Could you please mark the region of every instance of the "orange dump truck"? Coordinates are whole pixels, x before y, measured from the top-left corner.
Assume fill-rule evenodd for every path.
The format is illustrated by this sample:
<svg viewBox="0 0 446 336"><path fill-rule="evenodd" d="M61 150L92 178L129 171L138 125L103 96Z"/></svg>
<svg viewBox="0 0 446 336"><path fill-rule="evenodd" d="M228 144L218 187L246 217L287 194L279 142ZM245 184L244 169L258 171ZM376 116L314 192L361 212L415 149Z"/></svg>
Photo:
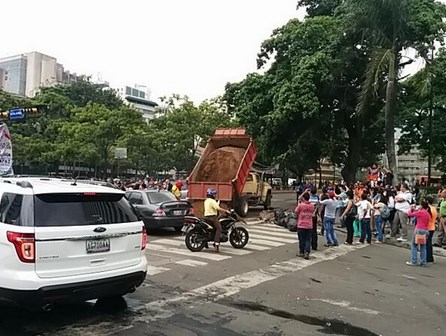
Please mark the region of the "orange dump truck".
<svg viewBox="0 0 446 336"><path fill-rule="evenodd" d="M247 193L245 188L247 180L254 182L256 179L256 174L250 172L256 157L256 150L252 138L246 134L246 130L239 128L230 128L228 129L217 129L212 137L210 137L202 155L188 178L188 197L194 207L196 213L199 217L203 215L203 203L206 198L206 192L208 188L215 188L217 191L217 199L223 203L228 207L235 209L241 216L246 216L248 211L249 204L263 204L269 206L271 199L271 189L267 183L261 182L261 190L257 175L256 185L247 189L253 190Z"/></svg>

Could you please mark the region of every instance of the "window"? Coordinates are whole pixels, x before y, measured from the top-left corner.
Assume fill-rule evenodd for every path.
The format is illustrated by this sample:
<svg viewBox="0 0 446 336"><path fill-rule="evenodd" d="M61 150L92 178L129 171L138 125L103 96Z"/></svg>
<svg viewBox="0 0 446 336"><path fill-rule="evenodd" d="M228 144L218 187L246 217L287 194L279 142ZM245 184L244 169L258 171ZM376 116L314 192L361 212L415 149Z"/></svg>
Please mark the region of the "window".
<svg viewBox="0 0 446 336"><path fill-rule="evenodd" d="M122 194L117 194L107 193L105 194L95 194L91 195L77 194L42 194L34 196L35 208L35 226L43 227L60 226L72 226L102 224L110 224L132 222L138 221L138 218L126 199Z"/></svg>
<svg viewBox="0 0 446 336"><path fill-rule="evenodd" d="M131 95L132 93L132 89L130 87L126 86L125 89L126 96L127 95Z"/></svg>
<svg viewBox="0 0 446 336"><path fill-rule="evenodd" d="M9 193L4 193L1 199L0 204L0 219L2 223L20 226L33 226L33 207L32 196Z"/></svg>
<svg viewBox="0 0 446 336"><path fill-rule="evenodd" d="M143 204L142 194L141 193L133 192L134 193L130 193L130 196L129 194L128 198L130 204L135 204L135 205L139 204Z"/></svg>
<svg viewBox="0 0 446 336"><path fill-rule="evenodd" d="M148 192L147 195L150 203L155 204L163 203L164 202L177 201L176 197L171 193L169 192Z"/></svg>

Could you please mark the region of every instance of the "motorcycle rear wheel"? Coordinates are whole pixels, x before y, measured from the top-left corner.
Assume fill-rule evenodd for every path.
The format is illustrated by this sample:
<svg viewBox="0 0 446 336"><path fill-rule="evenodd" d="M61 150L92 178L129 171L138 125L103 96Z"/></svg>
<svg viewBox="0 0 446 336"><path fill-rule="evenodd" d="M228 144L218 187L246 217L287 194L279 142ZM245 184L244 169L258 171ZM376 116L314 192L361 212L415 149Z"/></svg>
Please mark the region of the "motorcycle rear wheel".
<svg viewBox="0 0 446 336"><path fill-rule="evenodd" d="M198 230L193 229L186 234L185 241L186 246L190 251L194 252L198 252L202 250L205 246L206 241L197 241L197 239L201 236Z"/></svg>
<svg viewBox="0 0 446 336"><path fill-rule="evenodd" d="M238 227L231 231L229 239L232 246L237 249L241 249L241 248L245 247L249 240L249 236L248 232L245 228L241 227Z"/></svg>

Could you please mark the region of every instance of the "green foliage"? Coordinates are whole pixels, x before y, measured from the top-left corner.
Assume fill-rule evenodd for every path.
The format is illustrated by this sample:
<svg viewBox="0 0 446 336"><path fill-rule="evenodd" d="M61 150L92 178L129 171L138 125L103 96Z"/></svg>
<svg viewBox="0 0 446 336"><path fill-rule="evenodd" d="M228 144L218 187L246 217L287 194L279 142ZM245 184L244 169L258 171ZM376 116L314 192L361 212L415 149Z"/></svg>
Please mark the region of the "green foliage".
<svg viewBox="0 0 446 336"><path fill-rule="evenodd" d="M432 144L432 154L434 159L434 163L437 163L437 168L446 173L446 62L446 49L441 49L438 53L435 60L426 68L419 72L404 83L402 110L400 121L403 126L403 134L399 142L400 153L404 153L408 152L416 146L421 150L422 156L427 157L429 150L429 140ZM431 93L432 95L433 119L431 135L429 128L429 118Z"/></svg>

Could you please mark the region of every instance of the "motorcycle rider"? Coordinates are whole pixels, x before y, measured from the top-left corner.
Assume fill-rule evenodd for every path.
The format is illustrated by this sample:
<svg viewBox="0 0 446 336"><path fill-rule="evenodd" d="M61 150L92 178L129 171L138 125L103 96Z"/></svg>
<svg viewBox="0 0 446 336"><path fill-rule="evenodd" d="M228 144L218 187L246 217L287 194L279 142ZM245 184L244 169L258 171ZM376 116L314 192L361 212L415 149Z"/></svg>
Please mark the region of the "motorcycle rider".
<svg viewBox="0 0 446 336"><path fill-rule="evenodd" d="M214 241L213 245L216 252L219 252L220 238L222 229L220 223L218 219L218 215L219 211L224 213L230 214L230 211L225 209L221 208L215 199L218 191L214 188L208 188L206 195L206 199L204 202L204 215L207 221L211 223L216 229Z"/></svg>

